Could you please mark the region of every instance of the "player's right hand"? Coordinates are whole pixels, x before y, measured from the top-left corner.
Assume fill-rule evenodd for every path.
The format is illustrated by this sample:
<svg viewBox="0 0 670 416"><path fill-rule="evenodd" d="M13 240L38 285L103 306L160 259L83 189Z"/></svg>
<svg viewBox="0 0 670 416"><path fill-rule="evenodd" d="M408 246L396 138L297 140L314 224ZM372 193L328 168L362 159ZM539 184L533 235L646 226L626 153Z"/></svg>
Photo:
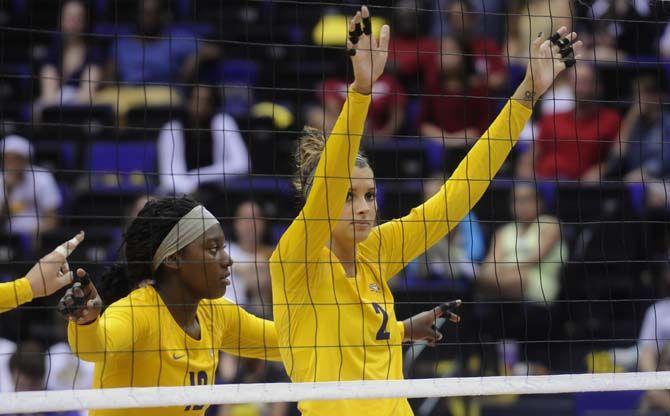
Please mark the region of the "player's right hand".
<svg viewBox="0 0 670 416"><path fill-rule="evenodd" d="M379 41L373 34L371 22L370 13L367 7L363 6L350 21L349 26L349 39L347 42L347 46L353 66L354 77L354 81L351 86L352 90L362 94L371 94L374 82L382 75L388 56L388 49L390 37L390 26L384 25L381 29Z"/></svg>
<svg viewBox="0 0 670 416"><path fill-rule="evenodd" d="M88 274L81 268L76 271L77 282L67 290L65 294L58 303L58 311L67 319L79 325L85 325L94 321L99 317L102 306L102 301Z"/></svg>

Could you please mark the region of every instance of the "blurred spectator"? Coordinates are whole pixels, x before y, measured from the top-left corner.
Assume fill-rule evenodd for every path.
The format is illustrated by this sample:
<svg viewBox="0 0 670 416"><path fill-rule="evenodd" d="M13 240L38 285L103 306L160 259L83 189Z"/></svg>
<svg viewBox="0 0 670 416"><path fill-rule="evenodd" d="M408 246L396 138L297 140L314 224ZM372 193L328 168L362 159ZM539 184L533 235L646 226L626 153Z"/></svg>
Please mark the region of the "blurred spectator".
<svg viewBox="0 0 670 416"><path fill-rule="evenodd" d="M658 416L670 414L670 391L666 390L651 390L645 392L640 403L639 415L644 416L651 416L656 415ZM658 371L670 371L670 345L665 344L661 349Z"/></svg>
<svg viewBox="0 0 670 416"><path fill-rule="evenodd" d="M655 19L652 2L623 0L596 0L591 8L588 18L592 18L599 22L603 25L603 30L607 32L617 47L624 51L626 55L637 57L643 56L650 57L658 55L658 25L650 23ZM596 34L601 30L596 29Z"/></svg>
<svg viewBox="0 0 670 416"><path fill-rule="evenodd" d="M664 30L663 34L659 42L660 55L664 60L668 60L670 57L670 23L667 23Z"/></svg>
<svg viewBox="0 0 670 416"><path fill-rule="evenodd" d="M507 10L507 5L505 0L460 0L456 2L452 0L437 0L437 7L440 13L435 14L436 20L431 31L436 38L440 38L445 36L445 34L454 34L450 22L450 14L448 11L450 7L454 3L467 3L464 8L471 10L470 15L476 30L477 34L488 38L503 39L506 34L505 22L507 18L505 14Z"/></svg>
<svg viewBox="0 0 670 416"><path fill-rule="evenodd" d="M557 299L560 289L560 273L563 261L568 255L567 247L562 240L559 223L555 217L543 213L543 204L532 184L523 183L515 185L511 210L516 219L497 230L491 242L489 252L479 270L477 281L479 288L484 295L509 300L524 300L547 304Z"/></svg>
<svg viewBox="0 0 670 416"><path fill-rule="evenodd" d="M472 279L475 275L475 264L482 260L485 254L485 243L483 234L474 212L470 212L449 234L416 260L413 267L417 267L418 277L425 279L436 279L453 280ZM424 201L439 192L444 182L442 176L427 180L424 184Z"/></svg>
<svg viewBox="0 0 670 416"><path fill-rule="evenodd" d="M226 297L258 316L270 317L272 313L272 297L268 262L273 248L264 243L267 231L267 223L260 205L252 201L245 201L238 206L233 223L233 230L235 241L230 243L229 253L234 262L231 275L232 289L226 292Z"/></svg>
<svg viewBox="0 0 670 416"><path fill-rule="evenodd" d="M132 84L157 83L164 84L178 82L186 82L193 79L200 63L207 60L217 59L219 53L218 49L210 44L198 43L194 34L186 30L171 30L166 27L165 6L163 0L144 0L139 2L138 17L138 26L135 36L119 38L112 46L108 71L123 84Z"/></svg>
<svg viewBox="0 0 670 416"><path fill-rule="evenodd" d="M395 3L392 27L393 33L389 46L389 54L386 67L388 72L393 70L407 92L414 93L421 91L425 83L435 78L438 72L437 57L439 50L439 43L427 33L428 26L424 15L417 15L417 3L413 0L401 0Z"/></svg>
<svg viewBox="0 0 670 416"><path fill-rule="evenodd" d="M29 163L33 154L33 147L27 139L16 135L9 135L0 142L0 152L2 156L3 167L0 182L0 205L0 222L4 223L4 229L9 232L30 234L47 232L56 228L59 222L57 211L61 204L62 200L58 186L52 174L47 170Z"/></svg>
<svg viewBox="0 0 670 416"><path fill-rule="evenodd" d="M101 65L103 57L99 49L90 45L86 38L87 24L87 10L85 4L80 0L68 0L62 5L60 32L51 47L47 58L40 71L41 95L37 101L40 108L51 105L64 105L73 104L90 105L97 91L101 77Z"/></svg>
<svg viewBox="0 0 670 416"><path fill-rule="evenodd" d="M167 123L161 130L158 141L160 186L163 191L176 194L193 193L201 184L220 183L226 180L226 175L235 176L249 173L249 163L247 149L236 122L231 116L216 111L216 97L213 89L205 86L196 86L190 89L187 105L187 117L184 121L174 120Z"/></svg>
<svg viewBox="0 0 670 416"><path fill-rule="evenodd" d="M46 352L39 343L28 341L18 346L9 361L9 368L15 392L31 391L40 391L46 389L45 377L47 376L45 361ZM75 411L63 412L35 413L32 415L49 416L77 416L80 414Z"/></svg>
<svg viewBox="0 0 670 416"><path fill-rule="evenodd" d="M16 345L11 341L0 337L0 393L7 392L12 392L14 389L11 375L9 369L9 361L16 349Z"/></svg>
<svg viewBox="0 0 670 416"><path fill-rule="evenodd" d="M574 109L559 113L548 112L542 116L538 124L538 132L531 147L519 159L517 167L517 176L524 179L562 179L598 182L607 169L607 156L613 144L617 143L621 117L616 110L602 106L596 101L599 93L595 69L592 65L581 62L571 74L571 80L575 89L576 104Z"/></svg>
<svg viewBox="0 0 670 416"><path fill-rule="evenodd" d="M405 106L406 98L402 86L392 75L383 74L373 86L372 99L367 119L366 134L376 141L381 141L393 138L403 127L405 116ZM309 125L324 131L327 135L332 129L346 99L348 85L344 80L334 77L328 79L318 88L317 93L322 105L309 108L307 115Z"/></svg>
<svg viewBox="0 0 670 416"><path fill-rule="evenodd" d="M633 87L634 91L633 102L621 123L621 145L613 150L621 154L624 172L627 180L637 182L647 179L670 177L670 113L662 107L663 94L661 88L653 77L645 76L635 80Z"/></svg>
<svg viewBox="0 0 670 416"><path fill-rule="evenodd" d="M195 78L201 64L218 58L219 54L218 48L210 44L198 41L194 33L184 29L170 29L166 27L165 7L163 0L144 0L138 3L138 25L134 36L126 36L118 38L111 48L109 61L105 70L105 79L119 82L121 88L107 88L99 93L96 102L115 106L119 114L124 115L128 109L138 106L153 105L174 105L179 103L180 99L169 86L177 82L189 82Z"/></svg>
<svg viewBox="0 0 670 416"><path fill-rule="evenodd" d="M48 349L46 357L47 374L46 387L49 390L89 389L92 386L94 367L93 363L80 360L72 351L67 341L62 341L53 345ZM64 326L61 322L59 326Z"/></svg>
<svg viewBox="0 0 670 416"><path fill-rule="evenodd" d="M667 263L663 263L662 277L663 281L663 290L666 296L665 298L648 307L645 313L641 328L637 347L639 354L638 370L643 372L654 371L659 371L662 364L661 353L665 348L670 346L670 298L667 293L670 283L670 267Z"/></svg>
<svg viewBox="0 0 670 416"><path fill-rule="evenodd" d="M487 112L487 101L485 97L485 89L470 84L470 59L463 54L462 44L454 37L444 37L441 45L440 76L429 84L426 90L427 95L422 96L420 124L420 134L426 137L453 148L465 148L478 139L481 133L486 129L488 121Z"/></svg>
<svg viewBox="0 0 670 416"><path fill-rule="evenodd" d="M46 368L44 359L46 352L38 343L31 341L27 341L17 346L9 361L9 368L14 388L14 391L37 391L45 389L45 382Z"/></svg>
<svg viewBox="0 0 670 416"><path fill-rule="evenodd" d="M484 89L487 95L492 95L503 87L506 80L506 65L501 45L499 41L492 37L487 36L485 32L477 32L476 15L467 1L455 1L450 3L446 12L449 26L449 34L459 40L462 47L462 51L472 63L473 78L469 80L473 86Z"/></svg>

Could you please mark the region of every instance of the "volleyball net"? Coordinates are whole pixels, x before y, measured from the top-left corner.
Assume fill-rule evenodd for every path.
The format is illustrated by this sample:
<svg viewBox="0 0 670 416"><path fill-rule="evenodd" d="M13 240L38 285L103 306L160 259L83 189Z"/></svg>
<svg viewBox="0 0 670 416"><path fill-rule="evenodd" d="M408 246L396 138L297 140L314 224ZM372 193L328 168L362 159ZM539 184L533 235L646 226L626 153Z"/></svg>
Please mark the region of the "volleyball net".
<svg viewBox="0 0 670 416"><path fill-rule="evenodd" d="M448 235L410 261L387 282L378 279L342 296L334 279L324 299L310 292L301 302L272 287L270 255L300 210L301 199L293 187L295 150L309 125L328 135L333 129L353 78L348 21L361 5L351 2L287 0L90 0L74 1L0 0L0 150L3 160L0 217L0 284L24 275L36 260L83 228L87 238L69 258L70 268L84 267L98 288L107 268L128 257L129 235L123 235L147 201L190 194L220 220L234 265L225 297L253 315L273 321L273 305L307 309L314 338L299 348L332 352L335 381L288 383L302 355L292 352L290 364L237 357L248 353L239 342L222 353L216 345L195 346L193 351L209 351L213 366L179 375L179 382L165 385L165 369L189 354L190 336L173 322L163 322L157 344L139 349L88 351L111 359L117 354L132 356L126 388L90 389L105 384L101 371L72 352L57 306L66 289L0 315L0 414L178 406L207 414L296 414L297 409L286 402L407 397L417 415L534 414L584 414L589 411L665 412L670 396L649 391L670 389L670 290L669 243L670 114L667 103L670 68L670 9L667 2L609 1L396 0L371 3L373 33L390 24L391 40L385 74L375 83L361 145L374 173L375 223L382 224L404 215L436 193L490 125L525 76L530 42L565 26L577 32L584 45L581 59L557 78L553 87L538 101L515 146L479 202ZM402 338L389 326L458 298L460 323L438 318L435 324L444 337L434 345ZM331 337L346 332L373 318L372 344L363 336ZM379 274L399 261L376 258L365 266ZM155 245L153 224L136 245ZM349 363L361 358L361 377L347 373ZM381 347L396 367L376 362ZM174 219L174 211L157 211L156 220ZM328 272L336 275L342 265L332 261ZM311 327L291 322L292 332ZM336 317L327 322L317 318L324 312ZM155 383L139 382L155 372ZM145 372L142 362L158 362ZM252 356L269 358L269 350Z"/></svg>

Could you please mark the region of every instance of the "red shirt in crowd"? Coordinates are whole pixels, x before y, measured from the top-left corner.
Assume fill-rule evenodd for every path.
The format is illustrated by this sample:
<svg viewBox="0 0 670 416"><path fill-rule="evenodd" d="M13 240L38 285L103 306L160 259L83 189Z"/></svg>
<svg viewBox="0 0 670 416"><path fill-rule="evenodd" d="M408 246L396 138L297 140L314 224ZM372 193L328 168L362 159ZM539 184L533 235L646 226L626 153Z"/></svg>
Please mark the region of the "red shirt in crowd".
<svg viewBox="0 0 670 416"><path fill-rule="evenodd" d="M503 76L506 71L506 62L503 58L502 53L502 48L494 40L482 37L474 37L468 42L469 51L472 55L472 58L476 73L484 77L494 75Z"/></svg>
<svg viewBox="0 0 670 416"><path fill-rule="evenodd" d="M494 111L496 104L485 97L486 91L484 87L474 88L467 90L452 90L438 82L434 82L427 88L426 95L422 95L420 124L427 123L434 124L447 133L451 133L463 130L469 127L478 129L482 133L488 126L490 108Z"/></svg>
<svg viewBox="0 0 670 416"><path fill-rule="evenodd" d="M401 35L391 38L388 51L387 67L395 69L399 77L406 79L415 79L419 73L424 83L429 81L435 79L439 71L438 62L440 46L439 41L431 37L403 37Z"/></svg>
<svg viewBox="0 0 670 416"><path fill-rule="evenodd" d="M579 179L591 168L604 161L611 146L617 140L621 119L619 113L611 108L601 107L577 117L575 110L554 114L547 114L542 117L539 124L539 132L535 140L535 172L538 179Z"/></svg>

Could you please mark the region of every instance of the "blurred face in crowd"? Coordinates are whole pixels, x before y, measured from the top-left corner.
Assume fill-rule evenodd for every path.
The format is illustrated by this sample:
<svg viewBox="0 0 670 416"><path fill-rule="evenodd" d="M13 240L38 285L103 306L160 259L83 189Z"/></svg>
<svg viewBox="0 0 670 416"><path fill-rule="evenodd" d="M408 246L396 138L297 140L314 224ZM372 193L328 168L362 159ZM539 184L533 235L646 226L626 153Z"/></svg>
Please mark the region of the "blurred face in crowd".
<svg viewBox="0 0 670 416"><path fill-rule="evenodd" d="M28 159L24 155L17 153L9 152L5 152L3 160L3 168L6 174L19 175L17 176L22 177L24 172L28 165Z"/></svg>
<svg viewBox="0 0 670 416"><path fill-rule="evenodd" d="M192 120L197 121L207 120L210 117L214 110L213 106L214 98L212 89L204 86L193 87L189 99L188 110Z"/></svg>
<svg viewBox="0 0 670 416"><path fill-rule="evenodd" d="M513 214L519 222L528 222L536 220L541 211L541 202L537 197L536 189L531 184L523 184L515 186L513 193L513 205L511 208Z"/></svg>
<svg viewBox="0 0 670 416"><path fill-rule="evenodd" d="M11 372L16 392L31 391L38 391L44 389L43 383L43 379L39 377L35 377L25 373L15 370Z"/></svg>
<svg viewBox="0 0 670 416"><path fill-rule="evenodd" d="M463 51L458 41L453 36L443 37L441 43L440 68L445 73L456 73L462 70L463 62Z"/></svg>
<svg viewBox="0 0 670 416"><path fill-rule="evenodd" d="M142 0L140 3L140 21L139 23L145 35L156 35L159 33L162 23L162 5L160 0Z"/></svg>
<svg viewBox="0 0 670 416"><path fill-rule="evenodd" d="M572 78L571 80L575 89L575 98L579 101L588 101L596 99L598 95L598 86L594 67L591 65L585 63L585 64L575 66L575 70L572 74Z"/></svg>
<svg viewBox="0 0 670 416"><path fill-rule="evenodd" d="M659 103L662 101L662 89L659 88L655 80L649 77L641 77L636 80L633 89L633 105L638 106L643 116L650 118L656 118L660 113L661 108Z"/></svg>
<svg viewBox="0 0 670 416"><path fill-rule="evenodd" d="M66 34L79 34L84 33L86 21L86 11L84 5L78 1L68 1L63 8L61 18L61 30Z"/></svg>
<svg viewBox="0 0 670 416"><path fill-rule="evenodd" d="M416 25L417 25L416 5L414 1L404 0L397 3L394 14L394 23L393 28L396 33L411 36L417 36L418 32Z"/></svg>
<svg viewBox="0 0 670 416"><path fill-rule="evenodd" d="M355 166L352 172L351 184L343 210L339 219L332 232L333 237L339 244L344 246L356 244L366 240L375 224L377 212L376 193L376 189L373 170L369 167L363 167Z"/></svg>
<svg viewBox="0 0 670 416"><path fill-rule="evenodd" d="M235 213L234 229L238 241L243 240L248 240L254 238L253 242L256 243L261 241L266 229L266 223L260 206L252 201L248 201L240 204Z"/></svg>
<svg viewBox="0 0 670 416"><path fill-rule="evenodd" d="M447 21L450 29L455 33L461 33L472 28L473 15L464 1L453 1L447 9Z"/></svg>

